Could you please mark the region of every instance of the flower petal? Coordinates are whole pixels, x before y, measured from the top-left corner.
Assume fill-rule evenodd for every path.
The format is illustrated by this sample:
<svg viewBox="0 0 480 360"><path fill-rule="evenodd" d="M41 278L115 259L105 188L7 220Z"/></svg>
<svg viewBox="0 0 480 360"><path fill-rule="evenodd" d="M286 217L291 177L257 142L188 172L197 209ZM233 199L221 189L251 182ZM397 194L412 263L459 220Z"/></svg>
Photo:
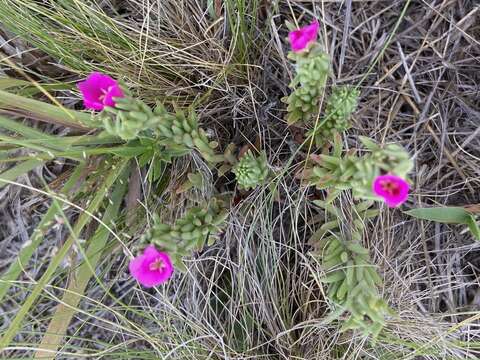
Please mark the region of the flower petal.
<svg viewBox="0 0 480 360"><path fill-rule="evenodd" d="M118 85L111 86L108 90L106 94L103 102L105 106L115 107L115 103L114 98L123 98L124 96L123 92L119 86Z"/></svg>
<svg viewBox="0 0 480 360"><path fill-rule="evenodd" d="M92 83L86 80L77 84L77 88L81 91L83 98L91 100L98 99L101 94L102 94L101 89L97 87Z"/></svg>
<svg viewBox="0 0 480 360"><path fill-rule="evenodd" d="M85 98L84 100L84 104L85 108L91 109L99 111L103 110L104 106L103 104L96 101Z"/></svg>
<svg viewBox="0 0 480 360"><path fill-rule="evenodd" d="M303 50L312 42L316 41L318 33L319 27L319 23L316 19L315 21L308 25L297 30L291 31L289 34L289 39L291 47L294 52L299 52Z"/></svg>
<svg viewBox="0 0 480 360"><path fill-rule="evenodd" d="M111 86L117 85L117 81L112 78L108 75L97 72L94 72L88 76L86 80L91 86L97 88L106 89Z"/></svg>

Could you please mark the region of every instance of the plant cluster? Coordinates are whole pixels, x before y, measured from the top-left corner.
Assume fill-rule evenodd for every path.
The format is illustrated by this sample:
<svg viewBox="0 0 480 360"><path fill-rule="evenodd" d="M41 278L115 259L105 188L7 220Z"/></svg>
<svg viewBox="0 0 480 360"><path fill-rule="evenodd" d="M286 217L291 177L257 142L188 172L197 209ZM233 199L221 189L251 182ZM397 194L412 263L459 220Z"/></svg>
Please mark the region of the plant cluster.
<svg viewBox="0 0 480 360"><path fill-rule="evenodd" d="M311 243L320 258L325 275L322 281L328 286L327 295L334 308L334 314L349 313L342 329L359 329L376 338L384 326L385 318L391 311L378 293L377 287L381 284L381 279L369 258L369 251L362 246L365 219L376 216L377 211L370 209L373 200L384 200L390 207L398 206L407 199L409 187L406 177L412 166L412 162L405 150L396 144L380 146L368 138L360 137L365 149L362 154L344 150L340 134L350 127L349 120L357 105L359 93L356 89L343 86L333 88L326 103L324 118L307 133L308 137L314 137L317 147L329 142L332 146L331 152L312 156L310 165L301 176L307 185L329 192L324 202L317 202L334 219L327 222L312 236ZM126 141L133 141L144 138L151 139L165 151L171 151L179 157L194 149L205 159L212 169L216 169L216 164L223 163L219 172L232 171L235 176L239 189L248 190L266 182L270 172L264 150L257 157L250 149L238 160L233 156L231 146L222 154L216 154L217 143L209 141L203 129L199 128L196 113L191 110L187 116L181 109L171 114L162 103L152 110L140 100L134 98L127 89L120 87L121 97L115 98L115 106L107 105L97 117L107 132ZM158 276L158 284L167 280L166 271L170 274L168 263L163 257L168 256L176 268L183 268L182 258L212 242L222 229L227 213L215 197L200 206L191 208L173 224L166 224L155 216L153 225L143 238L143 242L161 250L156 257L150 247L132 261L134 265L132 273L140 282L150 286L152 277ZM315 41L319 27L314 23L303 30L299 30L290 38L294 51L288 56L296 62L296 76L290 85L293 89L291 95L285 100L288 104L287 123L294 123L298 121L311 126L320 112L319 106L329 74L329 58ZM331 203L345 191L351 191L355 200L370 200L356 203L348 219L343 218ZM196 177L191 176L188 181L194 186ZM108 93L112 88L106 88L98 94ZM106 95L97 101L105 100Z"/></svg>
<svg viewBox="0 0 480 360"><path fill-rule="evenodd" d="M359 95L360 93L357 89L346 86L341 86L339 87L333 87L332 92L327 101L325 109L325 115L323 119L311 129L307 133L309 137L313 137L317 147L321 147L325 143L325 139L330 139L336 135L350 129L350 118L356 109Z"/></svg>
<svg viewBox="0 0 480 360"><path fill-rule="evenodd" d="M381 279L370 259L368 249L363 247L365 221L377 215L377 210L372 209L373 200L384 201L391 207L399 206L407 200L409 187L407 176L412 167L412 162L405 150L395 143L382 146L365 137L360 138L365 150L349 151L344 149L340 134L350 128L350 119L358 104L359 90L347 86L331 87L322 116L321 105L329 77L330 59L317 41L318 23L314 22L307 27L291 32L289 36L293 51L289 56L295 63L296 75L291 84L292 91L289 97L283 100L287 103L287 121L290 125L298 122L311 129L306 134L307 140L313 138L321 154L310 156L301 177L305 184L324 192L325 200L316 202L325 212L329 219L309 240L322 265L322 280L327 288L326 293L337 319L348 318L343 324L343 330L358 329L376 338L384 326L386 317L391 311L380 295L378 289ZM94 73L78 85L86 108L95 111L90 114L75 112L81 125L102 130L91 138L75 139L67 153L56 149L53 155L70 157L79 161L95 154L111 155L113 171L107 178L103 192L98 194L97 211L108 189L120 179L118 191L126 191L125 180L130 174L127 166L132 158L141 168L150 164L149 181L165 188L169 178L163 175L173 159L195 152L202 157L211 172L220 176L230 171L235 176L237 187L244 192L266 184L273 173L268 164L266 151L247 150L239 158L235 153L235 144L228 145L223 153L218 151L219 143L210 140L205 130L200 127L197 115L193 109L184 110L159 103L153 108L133 95L126 86L104 74ZM230 203L229 194L214 193L183 212L183 216L169 224L154 214L153 223L142 238L143 251L130 262L130 272L143 286L152 287L167 281L176 269L184 269L183 258L212 244L224 228ZM346 191L352 192L355 204L347 218L337 210L333 201ZM204 186L201 174L189 174L183 190ZM109 142L122 145L106 148L94 147ZM79 147L83 140L86 146Z"/></svg>
<svg viewBox="0 0 480 360"><path fill-rule="evenodd" d="M257 158L249 149L246 154L244 154L232 170L236 177L237 182L240 189L248 190L254 188L258 185L263 183L267 179L269 171L267 164L267 160L266 153L263 151Z"/></svg>
<svg viewBox="0 0 480 360"><path fill-rule="evenodd" d="M391 311L378 293L377 287L381 284L381 280L369 258L369 251L362 246L364 221L378 213L370 209L372 202L359 202L352 210L351 219L343 219L331 204L344 191L351 191L354 199L383 200L390 206L398 206L408 198L408 183L405 179L412 166L409 156L400 146L392 144L381 147L368 138L360 138L366 150L362 155L349 151L345 151L339 134L350 127L350 118L357 106L359 90L345 86L333 87L327 100L323 119L318 122L319 108L329 75L330 60L317 41L318 22L289 34L293 51L288 55L296 64L296 76L290 85L294 91L284 100L287 104L287 123L292 124L298 122L312 127L306 137L314 139L317 146L332 143L332 152L312 156L310 166L301 175L306 184L328 192L325 202L316 202L334 219L326 223L312 236L311 243L320 258L325 275L322 280L328 287L327 294L334 308L334 314L349 313L343 329L359 329L376 337L384 326L384 318ZM263 150L258 156L248 149L238 161L229 146L223 154L216 153L217 143L209 140L204 130L200 128L194 111L185 112L178 109L171 114L163 104L159 104L153 109L132 95L128 89L106 75L94 73L84 82L79 84L86 106L101 112L91 120L105 129L106 133L129 143L150 143L153 153L168 153L168 160L196 150L213 170L233 172L239 189L250 190L266 182L270 173L266 154ZM168 280L174 267L184 268L181 258L201 249L206 243L211 244L221 231L227 213L224 205L214 197L186 211L185 215L171 224L164 223L158 216L154 217L153 225L142 238L142 243L149 244L143 253L132 260L130 270L133 276L145 286L154 286ZM194 187L198 179L192 174L188 182ZM166 155L157 155L164 160Z"/></svg>
<svg viewBox="0 0 480 360"><path fill-rule="evenodd" d="M184 156L195 149L212 169L216 169L216 164L223 163L222 168L231 169L235 175L240 189L250 190L265 182L269 174L266 153L262 152L257 158L249 149L239 160L227 149L223 154L216 154L217 142L209 141L205 131L199 127L196 113L191 110L188 114L179 109L174 113L170 113L163 104L158 102L153 110L141 100L133 97L129 90L107 75L94 73L77 86L82 92L86 107L101 112L93 116L92 122L98 126L103 127L107 134L121 139L129 144L140 144L148 147L148 151L143 151L139 156L141 165L156 157L169 162L174 157ZM156 253L147 247L144 253L132 261L134 265L130 272L142 283L151 286L167 281L172 272L168 272L169 276L165 276L165 271L171 268L165 264L164 256L176 267L183 270L182 257L202 249L206 241L211 244L221 230L227 214L223 205L215 196L200 205L187 210L185 216L170 225L162 222L158 216L154 216L154 224L143 238L143 243L148 243L161 250L156 257L151 255ZM189 174L188 187L201 185L202 180L194 174ZM159 281L154 282L155 275Z"/></svg>
<svg viewBox="0 0 480 360"><path fill-rule="evenodd" d="M296 74L290 85L295 90L287 97L282 100L288 105L287 110L288 112L287 121L290 125L300 121L304 123L315 119L318 113L319 102L323 94L330 70L330 60L327 54L323 52L319 44L314 44L309 52L293 53L289 54L289 58L296 62Z"/></svg>
<svg viewBox="0 0 480 360"><path fill-rule="evenodd" d="M329 47L318 41L319 22L289 32L292 79L284 101L285 123L296 132L294 141L302 145L288 160L282 143L274 160L264 149L224 143L204 124L201 113L177 104L203 103L210 93L198 95L199 88L210 88L215 101L206 107L212 110L225 95L215 89L234 89L257 78L259 67L247 74L268 35L257 31L260 20L272 10L254 1L207 1L209 15L201 5L186 9L169 0L145 12L142 2L100 2L13 0L1 4L2 24L30 44L61 60L61 69L86 74L99 67L121 81L97 72L78 84L87 112L63 107L71 102L71 82L61 82L43 66L58 68L43 57L31 65L37 51L21 51L26 44L16 38L4 46L6 63L36 82L2 77L0 89L1 164L0 189L7 185L25 190L19 196L34 194L28 212L41 220L27 240L28 227L19 234L18 256L0 277L0 300L8 312L0 340L6 356L25 351L37 359L57 356L123 356L127 358L156 358L162 354L186 358L280 356L287 358L345 358L351 350L376 358L402 358L396 348L408 348L412 356L475 356L475 331L450 331L448 322L426 324L420 337L416 334L415 310L407 319L398 319L387 303L392 285L373 255L390 244L372 250L371 246L384 238L370 234L376 227L384 225L386 207L374 202L381 201L393 209L407 201L412 182L409 177L413 162L404 147L355 136L355 128L374 97L360 92L381 58L395 56L388 49L410 4L408 0L399 17L397 6L389 12L399 18L395 25L387 16L385 31L389 36L381 47L368 48L378 54L360 82L349 84L333 76L335 40L335 25L325 24ZM443 245L446 227L480 238L478 205L457 206L425 207L402 213L421 219L455 225L435 228ZM187 276L158 292L122 291L125 277L116 270L127 253L130 275L147 289L170 281L177 270L185 270L185 258L205 249L202 259L194 262L194 277ZM83 326L98 326L105 298L115 319L105 328L115 333L106 344L102 334L92 338ZM469 315L470 295L450 304L452 323ZM347 61L337 69L340 75L362 44L362 36L341 43ZM289 170L298 169L297 176L309 190L284 194L292 187ZM465 261L456 248L432 260L454 257L461 275ZM416 39L406 30L407 39L398 38L398 46L409 52ZM452 290L462 294L471 287L470 275ZM400 94L412 107L421 106L422 86L411 104L407 93ZM471 187L471 172L456 167L466 182L454 185ZM435 83L441 89L452 85L440 70ZM385 340L386 346L369 345L357 335ZM412 251L420 242L397 248L395 236L392 252ZM307 233L309 256L297 252L306 244L298 228ZM208 249L216 240L225 238L226 249ZM394 128L402 125L405 113L401 110L393 120ZM403 300L424 292L422 287L410 293L404 286ZM278 84L268 81L264 92L271 97ZM412 232L409 226L391 226L389 232ZM469 54L476 49L458 38L453 48L468 46ZM440 288L431 304L436 308L444 293ZM77 312L86 320L72 331ZM433 271L430 283L438 284L443 275ZM400 257L395 269L406 266L410 257ZM274 3L274 13L283 16L285 8ZM56 230L63 241L47 241ZM49 92L62 91L62 98L56 100ZM34 100L43 93L52 103ZM469 13L463 5L446 7ZM350 334L337 337L336 327ZM250 194L257 186L265 186L262 192ZM98 301L98 285L106 297ZM291 273L307 262L308 269ZM444 196L445 201L455 202L458 197ZM123 352L116 342L115 337L122 338ZM422 270L413 275L422 283ZM438 170L431 168L423 182ZM286 137L290 150L298 148ZM185 314L195 319L184 324ZM139 27L135 23L143 18L147 22ZM358 9L352 8L353 23ZM361 102L364 111L355 112ZM217 41L227 32L225 42ZM236 231L246 223L250 228Z"/></svg>

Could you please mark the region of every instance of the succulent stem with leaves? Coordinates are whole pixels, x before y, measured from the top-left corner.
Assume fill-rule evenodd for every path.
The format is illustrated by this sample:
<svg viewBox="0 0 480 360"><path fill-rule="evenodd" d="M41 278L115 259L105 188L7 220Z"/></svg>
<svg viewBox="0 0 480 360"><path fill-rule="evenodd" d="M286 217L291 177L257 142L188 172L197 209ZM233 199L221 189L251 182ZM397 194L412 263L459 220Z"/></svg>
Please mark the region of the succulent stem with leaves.
<svg viewBox="0 0 480 360"><path fill-rule="evenodd" d="M379 211L370 209L373 202L369 201L362 202L353 206L348 218L332 205L324 202L316 201L317 205L325 209L331 220L325 223L310 239L310 243L314 248L314 254L321 257L322 267L326 275L320 280L328 286L327 297L333 304L335 308L334 312L339 318L343 313L348 312L348 320L343 323L342 331L357 329L376 338L384 326L386 316L393 313L378 292L377 287L382 285L382 280L369 260L369 251L361 245L365 226L364 221L377 215Z"/></svg>
<svg viewBox="0 0 480 360"><path fill-rule="evenodd" d="M296 74L289 87L295 90L287 97L281 100L288 104L287 110L288 112L287 121L290 125L298 121L307 122L313 119L317 115L319 110L318 106L330 71L330 61L328 55L324 53L319 44L315 43L306 51L298 53L290 52L288 57L296 62Z"/></svg>
<svg viewBox="0 0 480 360"><path fill-rule="evenodd" d="M141 100L133 97L130 91L124 86L121 87L125 97L115 98L115 107L106 106L102 112L93 119L98 121L105 129L111 135L117 136L126 141L136 139L140 134L148 129L155 128L160 119L156 118L153 113L152 109Z"/></svg>
<svg viewBox="0 0 480 360"><path fill-rule="evenodd" d="M223 208L221 202L214 197L206 206L190 208L183 217L177 220L174 225L165 224L161 222L157 215L154 219L154 224L142 239L143 243L151 243L160 249L167 252L172 256L172 260L175 265L181 269L185 268L181 260L182 257L190 255L194 251L201 250L205 244L212 245L223 226L228 213Z"/></svg>
<svg viewBox="0 0 480 360"><path fill-rule="evenodd" d="M310 130L307 135L314 137L317 147L321 147L325 142L325 140L330 139L337 133L341 133L349 128L350 126L349 120L352 114L356 109L358 100L359 92L357 89L346 86L339 87L333 87L332 92L327 101L324 117L316 126L316 127Z"/></svg>
<svg viewBox="0 0 480 360"><path fill-rule="evenodd" d="M391 144L381 147L371 140L364 137L360 137L363 144L371 153L361 156L350 153L343 155L342 150L341 140L337 135L333 151L330 155L321 154L315 157L316 164L306 172L307 180L310 184L314 184L319 189L326 189L330 191L327 201L333 201L342 191L351 189L355 198L379 200L372 192L372 184L376 176L382 173L389 173L406 179L408 172L413 168L413 163L408 154L401 146L395 144Z"/></svg>
<svg viewBox="0 0 480 360"><path fill-rule="evenodd" d="M160 144L183 155L190 150L196 149L208 163L215 163L223 161L223 156L216 154L214 149L217 147L218 143L209 141L204 130L199 128L196 114L192 110L187 117L184 111L177 110L175 114L169 113L162 104L158 103L155 109L153 110L141 100L134 98L127 89L122 88L126 97L116 99L115 107L106 107L104 111L97 116L108 133L119 137L126 141L134 140L139 137L153 137L157 139Z"/></svg>
<svg viewBox="0 0 480 360"><path fill-rule="evenodd" d="M168 113L162 103L158 103L154 111L155 116L161 119L156 128L156 131L166 144L172 143L178 146L182 146L191 149L196 149L204 158L208 163L217 163L223 161L223 156L215 153L214 149L217 147L218 143L209 141L204 130L198 126L198 121L196 113L192 111L187 115L182 110L177 110L175 114Z"/></svg>

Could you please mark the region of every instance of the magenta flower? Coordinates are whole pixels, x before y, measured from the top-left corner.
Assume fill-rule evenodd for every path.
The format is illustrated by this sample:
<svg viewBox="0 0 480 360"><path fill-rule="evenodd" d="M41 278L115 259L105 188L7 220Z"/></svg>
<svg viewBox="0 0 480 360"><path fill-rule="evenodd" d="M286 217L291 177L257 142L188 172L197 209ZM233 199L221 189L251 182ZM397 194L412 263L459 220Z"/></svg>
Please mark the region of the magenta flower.
<svg viewBox="0 0 480 360"><path fill-rule="evenodd" d="M304 50L310 43L316 41L319 28L319 23L316 19L315 21L311 23L311 24L289 33L289 40L291 44L291 47L294 52L300 52Z"/></svg>
<svg viewBox="0 0 480 360"><path fill-rule="evenodd" d="M149 245L142 254L131 260L129 264L129 269L131 274L139 283L148 288L158 285L167 281L171 276L174 269L168 253L158 251L154 245Z"/></svg>
<svg viewBox="0 0 480 360"><path fill-rule="evenodd" d="M385 199L386 204L390 207L396 207L400 205L406 201L408 197L409 189L409 185L407 181L400 177L390 174L375 177L372 188L374 194Z"/></svg>
<svg viewBox="0 0 480 360"><path fill-rule="evenodd" d="M98 72L94 72L87 77L86 80L77 84L78 89L82 92L85 108L101 111L106 106L114 107L115 103L114 98L122 98L124 95L117 81L107 75Z"/></svg>

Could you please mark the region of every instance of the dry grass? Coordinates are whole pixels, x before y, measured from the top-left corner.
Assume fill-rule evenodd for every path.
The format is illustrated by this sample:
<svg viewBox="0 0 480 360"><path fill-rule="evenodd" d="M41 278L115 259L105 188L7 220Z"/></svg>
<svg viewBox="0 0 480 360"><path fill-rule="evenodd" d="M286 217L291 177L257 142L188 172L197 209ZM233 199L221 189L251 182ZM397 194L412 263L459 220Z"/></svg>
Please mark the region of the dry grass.
<svg viewBox="0 0 480 360"><path fill-rule="evenodd" d="M25 61L25 55L35 53L31 43L50 54L57 77L75 79L70 75L98 68L121 77L147 99L175 99L185 105L195 104L204 124L222 144L263 144L273 167L283 166L298 148L293 131L284 123L285 108L279 99L287 93L292 69L288 66L285 19L301 24L315 16L322 24L322 39L333 60L334 83L358 84L362 92L353 127L344 138L350 147L357 147L357 135L367 135L381 143L400 142L415 159L414 192L406 208L437 204L460 205L480 203L480 7L476 1L460 0L411 1L396 33L392 34L406 1L398 1L226 1L213 1L220 17L212 17L203 1L99 1L107 15L94 15L113 27L102 32L96 24L88 31L70 26L76 23L88 24L89 2L61 1L77 5L81 16L66 19L64 24L48 23L0 19L7 28L15 27L19 34L31 36L29 45L16 39L0 48L41 80L53 75ZM480 355L480 252L479 244L460 227L413 220L400 212L385 209L370 227L366 243L386 282L381 292L400 316L391 320L376 345L356 333L339 334L337 323L325 323L328 308L319 279L320 267L308 253L307 239L314 225L310 219L318 213L308 200L315 195L288 175L278 180L282 201L271 199L267 191L259 190L247 196L231 213L226 231L220 242L188 260L189 272L177 275L167 286L151 291L142 290L128 277L124 255L105 257L97 272L110 293L93 281L88 289L57 359L92 358L159 359L477 359ZM0 228L3 234L0 269L4 269L25 241L44 209L36 193L10 186L1 192ZM43 332L65 283L64 272L48 287L7 355L11 359L31 355ZM51 255L52 244L63 241L66 229L53 228L28 268L25 282L11 290L9 300L0 305L3 312L0 329L4 331L32 282L41 274ZM52 167L21 181L38 186L37 175L52 180L63 169ZM58 36L58 48L52 48L37 32L48 25L45 37ZM182 196L165 209L175 215L188 200ZM191 163L177 164L171 188ZM237 31L248 29L250 40L239 46ZM228 179L220 179L215 185L222 190L233 189ZM0 1L0 5L23 6L34 1ZM371 64L386 45L382 58L371 68ZM337 206L348 208L351 200L343 199ZM248 16L239 16L242 3ZM121 41L109 41L107 37L116 35ZM74 96L65 91L66 104ZM14 48L21 48L22 56L15 55ZM304 158L301 152L296 154L298 162ZM236 11L225 13L227 6Z"/></svg>

